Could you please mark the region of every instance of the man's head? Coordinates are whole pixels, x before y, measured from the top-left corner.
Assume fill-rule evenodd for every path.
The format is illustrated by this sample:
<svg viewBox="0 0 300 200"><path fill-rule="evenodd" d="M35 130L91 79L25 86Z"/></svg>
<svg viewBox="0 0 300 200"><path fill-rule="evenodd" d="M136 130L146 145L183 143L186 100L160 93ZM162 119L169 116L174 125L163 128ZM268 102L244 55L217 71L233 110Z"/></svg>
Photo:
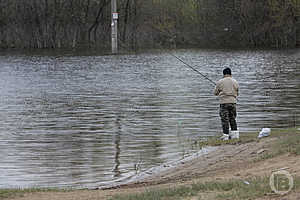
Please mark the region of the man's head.
<svg viewBox="0 0 300 200"><path fill-rule="evenodd" d="M231 73L231 69L229 68L225 68L223 71L223 75L226 76L231 76L232 74Z"/></svg>

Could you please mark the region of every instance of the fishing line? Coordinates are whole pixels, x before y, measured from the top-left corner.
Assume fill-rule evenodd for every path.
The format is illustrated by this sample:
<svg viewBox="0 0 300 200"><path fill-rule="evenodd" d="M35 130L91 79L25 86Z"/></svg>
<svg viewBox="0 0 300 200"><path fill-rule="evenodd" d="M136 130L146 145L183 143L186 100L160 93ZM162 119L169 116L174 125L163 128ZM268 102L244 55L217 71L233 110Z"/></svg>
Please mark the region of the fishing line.
<svg viewBox="0 0 300 200"><path fill-rule="evenodd" d="M189 64L187 63L183 60L175 55L171 53L167 52L169 54L181 62L194 71L203 77L207 80L211 82L212 84L216 85L216 82L215 82L199 71Z"/></svg>

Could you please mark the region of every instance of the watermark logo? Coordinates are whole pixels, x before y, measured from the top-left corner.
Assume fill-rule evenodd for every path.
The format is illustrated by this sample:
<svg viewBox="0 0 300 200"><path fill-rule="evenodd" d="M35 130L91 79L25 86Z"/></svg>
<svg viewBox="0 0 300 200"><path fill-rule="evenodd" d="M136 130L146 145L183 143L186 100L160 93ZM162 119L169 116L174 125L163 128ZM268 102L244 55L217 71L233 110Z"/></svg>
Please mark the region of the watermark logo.
<svg viewBox="0 0 300 200"><path fill-rule="evenodd" d="M288 171L284 170L278 170L280 171L273 172L271 176L270 177L270 186L273 192L274 192L277 194L284 195L288 193L293 189L294 185L294 181L292 176Z"/></svg>

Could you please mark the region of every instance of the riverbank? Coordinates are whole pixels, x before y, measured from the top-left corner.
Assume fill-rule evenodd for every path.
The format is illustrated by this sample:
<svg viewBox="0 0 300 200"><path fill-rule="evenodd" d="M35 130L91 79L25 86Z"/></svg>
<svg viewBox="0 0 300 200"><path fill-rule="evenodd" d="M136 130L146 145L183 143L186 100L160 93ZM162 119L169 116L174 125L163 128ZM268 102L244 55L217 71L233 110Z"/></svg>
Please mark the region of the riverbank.
<svg viewBox="0 0 300 200"><path fill-rule="evenodd" d="M293 189L284 199L299 199L300 195L296 193L300 191L300 131L296 128L273 130L271 136L258 140L257 133L243 134L240 140L233 140L226 142L222 142L214 138L204 142L200 141L197 145L208 146L218 146L217 150L213 151L209 153L181 163L177 166L165 171L148 177L141 181L105 190L76 190L72 191L50 190L0 190L0 198L24 200L83 199L89 200L98 199L124 200L135 199L186 199L184 200L211 199L281 199L281 197L272 191L269 185L269 178L274 171L284 168L293 176L295 183Z"/></svg>

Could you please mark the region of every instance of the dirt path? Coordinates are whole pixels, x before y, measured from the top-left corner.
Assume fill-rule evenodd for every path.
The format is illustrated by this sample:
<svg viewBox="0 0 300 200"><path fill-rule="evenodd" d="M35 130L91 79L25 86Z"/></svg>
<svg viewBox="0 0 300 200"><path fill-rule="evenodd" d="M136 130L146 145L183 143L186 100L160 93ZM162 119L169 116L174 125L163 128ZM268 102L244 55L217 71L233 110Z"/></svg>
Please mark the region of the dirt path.
<svg viewBox="0 0 300 200"><path fill-rule="evenodd" d="M18 200L58 200L62 199L67 200L104 200L116 194L133 193L143 191L152 187L167 187L176 185L189 184L195 181L220 180L235 179L244 179L256 176L270 176L273 170L284 168L288 168L289 173L300 175L300 160L298 156L284 155L270 159L254 162L260 155L267 152L269 144L275 141L277 138L268 138L258 142L236 145L227 145L221 146L215 151L203 156L198 157L190 161L181 164L176 167L161 173L149 177L144 180L137 183L133 183L113 189L105 190L82 190L67 192L46 192L27 194L24 197L14 198ZM300 199L300 195L295 192L284 198L289 199ZM276 197L267 197L262 200L271 199L283 199Z"/></svg>

